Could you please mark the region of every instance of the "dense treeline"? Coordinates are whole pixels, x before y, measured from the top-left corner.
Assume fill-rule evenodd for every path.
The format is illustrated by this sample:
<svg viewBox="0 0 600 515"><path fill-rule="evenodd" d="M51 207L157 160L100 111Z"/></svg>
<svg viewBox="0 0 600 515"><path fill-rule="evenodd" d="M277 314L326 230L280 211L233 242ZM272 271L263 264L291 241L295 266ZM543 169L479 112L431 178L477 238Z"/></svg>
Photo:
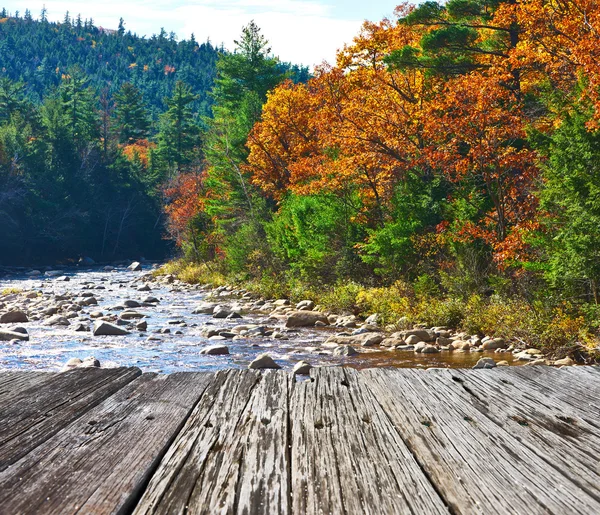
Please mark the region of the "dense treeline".
<svg viewBox="0 0 600 515"><path fill-rule="evenodd" d="M149 39L140 38L125 31L122 23L117 31L108 31L95 27L91 20L72 19L67 14L63 23L49 23L43 12L40 21L34 21L27 11L23 17L9 17L2 11L0 21L0 233L0 264L45 263L88 255L99 261L134 256L165 257L170 246L164 227L163 187L181 173L201 169L205 154L209 154L207 128L212 125L211 90L216 76L219 61L237 60L236 54L219 53L209 43L200 45L194 40L177 42L173 35L160 34ZM307 69L271 59L275 77L307 80Z"/></svg>
<svg viewBox="0 0 600 515"><path fill-rule="evenodd" d="M210 102L208 95L215 77L218 49L207 42L199 44L193 37L189 40L178 41L173 33L167 34L164 30L150 38L140 37L125 30L123 19L117 29L113 30L97 27L92 20L82 20L80 16L72 17L67 12L62 23L49 22L43 10L38 20L34 20L28 10L20 17L9 17L5 9L0 14L0 66L2 76L25 83L28 96L34 101L39 102L61 84L62 76L74 67L81 68L98 90L106 87L110 96L126 82L132 83L141 91L152 114L156 115L163 111L163 98L171 96L177 80L189 84L198 97L193 108L208 115Z"/></svg>
<svg viewBox="0 0 600 515"><path fill-rule="evenodd" d="M336 65L321 67L307 83L285 81L271 91L265 72L272 69L264 51L265 41L255 34L252 50L239 49L237 63L222 71L215 87L215 116L206 144L206 159L201 170L179 175L168 190L170 226L189 258L209 263L207 270L255 282L262 289L331 291L349 298L348 308L364 304L387 315L390 321L402 313L413 321L457 325L486 334L501 332L532 344L574 349L597 345L600 287L600 216L598 164L600 160L600 8L590 0L547 1L451 0L442 5L434 2L397 7L398 20L364 24L361 34L338 54ZM351 280L373 288L353 287Z"/></svg>

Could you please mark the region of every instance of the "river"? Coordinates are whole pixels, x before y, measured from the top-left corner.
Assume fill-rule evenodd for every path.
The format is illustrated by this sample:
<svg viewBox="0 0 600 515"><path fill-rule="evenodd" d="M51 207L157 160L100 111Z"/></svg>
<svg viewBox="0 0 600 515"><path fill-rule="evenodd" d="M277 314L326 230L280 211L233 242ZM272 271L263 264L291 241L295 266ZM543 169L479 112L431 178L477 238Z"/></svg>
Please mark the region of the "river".
<svg viewBox="0 0 600 515"><path fill-rule="evenodd" d="M242 320L215 319L210 315L192 313L211 293L198 287L152 282L148 276L149 264L144 271L129 271L126 266L80 268L72 267L38 269L41 275L31 276L32 271L23 269L3 269L0 274L0 315L16 303L29 315L29 323L2 324L0 328L7 329L21 325L30 335L29 341L0 341L0 369L61 370L70 358L95 357L103 367L136 366L145 371L169 373L180 371L214 371L226 368L246 368L259 354L268 353L283 369L291 369L298 362L303 360L315 365L343 365L357 368L378 367L472 367L481 357L486 356L513 362L512 353L495 354L491 352L459 352L443 351L436 354L420 354L410 351L387 350L379 347L356 348L360 354L353 356L333 356L331 348L323 344L328 337L344 330L337 328L304 328L286 331L281 320L269 318L268 314L242 313ZM98 312L114 320L118 317L121 303L130 299L142 303L136 310L144 315L148 326L146 331L133 330L138 319L130 324L131 333L123 336L94 336L88 331L83 332L74 330L80 323L86 328L93 326L92 316L99 316ZM203 355L201 349L214 342L201 334L208 328L230 329L241 324L256 324L281 333L284 339L277 339L270 336L247 337L218 342L228 345L229 355ZM50 315L42 314L43 309L57 305L70 319L69 326L47 326ZM93 295L98 305L81 306L76 317L72 306ZM160 301L154 304L143 304L143 299L150 295ZM139 291L140 285L147 283L148 291ZM225 302L231 299L218 299Z"/></svg>

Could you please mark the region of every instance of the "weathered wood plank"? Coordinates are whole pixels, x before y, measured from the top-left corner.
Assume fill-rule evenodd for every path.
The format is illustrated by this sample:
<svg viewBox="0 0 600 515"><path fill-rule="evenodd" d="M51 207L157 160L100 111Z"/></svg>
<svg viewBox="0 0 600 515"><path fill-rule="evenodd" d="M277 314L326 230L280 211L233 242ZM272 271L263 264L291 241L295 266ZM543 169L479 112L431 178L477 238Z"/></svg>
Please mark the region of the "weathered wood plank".
<svg viewBox="0 0 600 515"><path fill-rule="evenodd" d="M78 369L55 375L41 384L24 390L10 402L0 406L0 472L55 434L69 423L82 415L140 375L141 371L135 368L102 369L91 368L87 369Z"/></svg>
<svg viewBox="0 0 600 515"><path fill-rule="evenodd" d="M165 456L134 513L287 513L289 505L287 432L289 375L281 372L228 371L219 373L194 411L183 429Z"/></svg>
<svg viewBox="0 0 600 515"><path fill-rule="evenodd" d="M499 426L469 402L464 401L454 390L439 387L431 372L405 369L365 371L360 379L373 393L428 475L453 511L457 513L506 513L525 512L529 514L542 513L600 513L600 503L516 439L504 428Z"/></svg>
<svg viewBox="0 0 600 515"><path fill-rule="evenodd" d="M361 385L356 371L336 367L315 369L311 382L296 383L291 402L291 424L292 468L291 475L292 507L294 513L347 513L352 514L375 513L448 513L446 507L391 423L369 391Z"/></svg>
<svg viewBox="0 0 600 515"><path fill-rule="evenodd" d="M14 371L5 371L0 374L0 407L8 403L15 402L13 401L31 388L38 388L47 381L53 378L57 374L50 372Z"/></svg>
<svg viewBox="0 0 600 515"><path fill-rule="evenodd" d="M583 378L577 373L569 372L573 367L562 369L555 369L550 367L536 366L529 367L503 367L495 372L503 377L505 381L513 382L521 380L524 388L535 390L550 398L559 400L572 406L587 422L600 428L600 406L598 402L600 395L600 382L591 377Z"/></svg>
<svg viewBox="0 0 600 515"><path fill-rule="evenodd" d="M600 502L600 462L597 458L600 454L600 438L595 427L591 426L574 414L570 406L549 396L541 396L534 390L520 384L509 383L502 381L503 375L487 370L436 370L429 373L428 382L435 391L448 390L449 397L455 396L463 402L470 404L480 412L508 432L523 445L527 447L555 470L557 474L562 474L596 500Z"/></svg>
<svg viewBox="0 0 600 515"><path fill-rule="evenodd" d="M49 439L43 446L39 446L22 459L0 474L0 504L4 513L88 513L101 514L130 511L162 456L211 380L211 374L178 373L170 375L145 374L123 388Z"/></svg>

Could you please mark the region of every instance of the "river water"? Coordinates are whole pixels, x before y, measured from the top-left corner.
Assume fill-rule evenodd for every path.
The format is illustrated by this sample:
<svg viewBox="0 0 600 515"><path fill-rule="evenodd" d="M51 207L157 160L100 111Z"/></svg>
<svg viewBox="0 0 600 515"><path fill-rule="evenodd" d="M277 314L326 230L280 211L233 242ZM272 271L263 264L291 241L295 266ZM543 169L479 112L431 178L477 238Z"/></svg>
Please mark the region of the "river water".
<svg viewBox="0 0 600 515"><path fill-rule="evenodd" d="M411 351L385 350L379 347L357 348L359 355L349 357L332 356L332 348L321 345L329 336L341 332L339 328L307 329L289 330L284 333L288 340L273 339L267 336L219 342L210 341L200 333L207 327L228 328L241 324L257 324L284 331L282 321L269 319L268 315L244 314L241 320L214 319L211 315L193 314L195 307L207 298L207 292L200 290L183 290L177 286L153 283L149 292L138 292L140 276L148 271L133 272L122 266L109 271L99 267L82 270L74 267L41 271L42 275L31 278L26 270L3 270L0 274L0 291L38 292L38 299L47 298L49 306L57 296L71 295L76 299L86 292L94 295L99 304L84 308L69 326L47 326L47 319L33 320L27 323L15 324L26 328L31 340L14 343L0 341L0 369L60 370L69 359L93 356L98 359L103 367L136 366L145 371L169 373L179 371L214 371L226 368L244 368L261 353L268 353L283 369L291 369L299 361L303 360L315 365L343 365L357 368L380 367L472 367L482 356L487 356L512 362L512 355L508 353L501 354L468 352L464 353L444 351L437 354L417 354ZM101 311L107 315L119 313L110 309L126 300L140 300L150 295L161 300L155 307L144 306L135 310L145 314L148 328L145 332L135 331L125 336L93 336L91 332L75 332L75 325L80 322L91 326L90 312ZM202 348L213 343L223 343L229 347L229 355L218 356L199 354ZM69 278L69 282L55 277L58 273ZM156 332L166 328L171 332L166 334ZM149 336L160 339L156 341L148 341ZM2 328L8 329L11 325L3 324Z"/></svg>

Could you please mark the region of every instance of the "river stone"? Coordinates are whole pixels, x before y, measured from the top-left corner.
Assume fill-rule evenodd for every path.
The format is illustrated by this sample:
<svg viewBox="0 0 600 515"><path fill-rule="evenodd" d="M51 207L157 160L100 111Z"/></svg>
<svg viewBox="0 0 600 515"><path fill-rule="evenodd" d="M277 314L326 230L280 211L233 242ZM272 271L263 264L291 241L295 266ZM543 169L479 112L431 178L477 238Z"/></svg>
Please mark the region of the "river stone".
<svg viewBox="0 0 600 515"><path fill-rule="evenodd" d="M476 369L484 369L495 368L497 365L495 361L492 358L486 357L479 359L476 365L471 368Z"/></svg>
<svg viewBox="0 0 600 515"><path fill-rule="evenodd" d="M95 336L100 336L104 335L111 336L118 336L131 334L127 330L105 321L99 320L94 323L93 334Z"/></svg>
<svg viewBox="0 0 600 515"><path fill-rule="evenodd" d="M313 368L311 364L305 361L300 361L294 366L293 370L293 374L298 375L309 375L311 369Z"/></svg>
<svg viewBox="0 0 600 515"><path fill-rule="evenodd" d="M141 286L137 289L137 291L142 292L148 292L152 291L150 286L147 284L145 284Z"/></svg>
<svg viewBox="0 0 600 515"><path fill-rule="evenodd" d="M147 296L149 297L144 298L142 302L146 304L156 304L160 303L159 299L155 297L151 296Z"/></svg>
<svg viewBox="0 0 600 515"><path fill-rule="evenodd" d="M328 344L332 344L345 345L343 344L359 345L365 347L378 345L385 339L382 333L367 332L362 334L345 336L332 336L327 339L325 343Z"/></svg>
<svg viewBox="0 0 600 515"><path fill-rule="evenodd" d="M408 345L415 345L423 340L417 336L413 334L414 335L410 335L405 339L405 343Z"/></svg>
<svg viewBox="0 0 600 515"><path fill-rule="evenodd" d="M359 354L354 348L348 345L337 346L333 351L333 355L338 356L353 356Z"/></svg>
<svg viewBox="0 0 600 515"><path fill-rule="evenodd" d="M572 358L568 357L565 357L565 358L554 361L553 365L558 366L571 366L575 364L575 362Z"/></svg>
<svg viewBox="0 0 600 515"><path fill-rule="evenodd" d="M70 370L76 368L77 368L83 363L81 359L79 358L70 358L66 363L63 368L63 371Z"/></svg>
<svg viewBox="0 0 600 515"><path fill-rule="evenodd" d="M134 300L126 300L122 302L124 306L130 308L137 308L141 306L140 303Z"/></svg>
<svg viewBox="0 0 600 515"><path fill-rule="evenodd" d="M58 315L55 315L48 319L45 323L46 325L51 326L58 326L56 325L66 326L71 325L69 321L66 317Z"/></svg>
<svg viewBox="0 0 600 515"><path fill-rule="evenodd" d="M281 367L267 354L261 354L249 364L248 369L280 369Z"/></svg>
<svg viewBox="0 0 600 515"><path fill-rule="evenodd" d="M0 341L4 341L19 340L28 341L30 336L26 333L24 334L20 332L2 329L0 329Z"/></svg>
<svg viewBox="0 0 600 515"><path fill-rule="evenodd" d="M503 349L507 347L507 342L502 338L496 338L492 339L488 339L488 340L483 342L482 345L482 349L485 350L490 350Z"/></svg>
<svg viewBox="0 0 600 515"><path fill-rule="evenodd" d="M128 268L129 270L134 271L140 271L142 270L142 266L141 263L137 262L133 262Z"/></svg>
<svg viewBox="0 0 600 515"><path fill-rule="evenodd" d="M85 358L79 366L79 368L98 368L101 366L99 360L92 356L90 356Z"/></svg>
<svg viewBox="0 0 600 515"><path fill-rule="evenodd" d="M286 319L285 326L289 328L296 327L313 327L317 322L321 322L327 324L329 319L323 314L318 312L310 311L293 311L288 313Z"/></svg>
<svg viewBox="0 0 600 515"><path fill-rule="evenodd" d="M80 323L76 325L74 329L75 332L85 332L89 331L89 327L86 325L88 324Z"/></svg>
<svg viewBox="0 0 600 515"><path fill-rule="evenodd" d="M0 316L0 323L25 323L29 322L27 315L22 311L18 310L14 310L9 312L5 313Z"/></svg>
<svg viewBox="0 0 600 515"><path fill-rule="evenodd" d="M215 306L212 313L213 313L213 318L219 319L223 319L228 317L228 316L232 314L232 309L228 306L220 305L216 305L218 306Z"/></svg>
<svg viewBox="0 0 600 515"><path fill-rule="evenodd" d="M440 353L440 349L437 347L433 345L425 345L421 352L424 354Z"/></svg>
<svg viewBox="0 0 600 515"><path fill-rule="evenodd" d="M421 341L414 345L414 352L417 353L422 353L424 348L428 345L424 342Z"/></svg>
<svg viewBox="0 0 600 515"><path fill-rule="evenodd" d="M435 341L436 337L434 332L424 329L415 329L402 332L402 333L408 344L408 338L411 336L416 336L418 339L418 341L426 342L426 343Z"/></svg>
<svg viewBox="0 0 600 515"><path fill-rule="evenodd" d="M380 347L385 347L396 348L400 346L405 346L406 342L401 338L399 338L391 336L391 337L384 338L380 343ZM412 350L412 345L411 348Z"/></svg>
<svg viewBox="0 0 600 515"><path fill-rule="evenodd" d="M315 305L313 301L311 300L305 300L298 302L296 305L296 310L305 310L312 311Z"/></svg>
<svg viewBox="0 0 600 515"><path fill-rule="evenodd" d="M378 325L380 318L380 317L379 313L375 313L371 315L365 320L365 323L368 325Z"/></svg>
<svg viewBox="0 0 600 515"><path fill-rule="evenodd" d="M136 324L136 330L141 331L146 331L148 326L147 322L146 321L142 321Z"/></svg>
<svg viewBox="0 0 600 515"><path fill-rule="evenodd" d="M223 345L213 345L205 347L200 351L200 354L213 355L228 355L229 353L229 349L227 346Z"/></svg>
<svg viewBox="0 0 600 515"><path fill-rule="evenodd" d="M144 314L131 310L125 310L120 314L120 318L124 320L128 320L139 319L143 318L146 316Z"/></svg>

